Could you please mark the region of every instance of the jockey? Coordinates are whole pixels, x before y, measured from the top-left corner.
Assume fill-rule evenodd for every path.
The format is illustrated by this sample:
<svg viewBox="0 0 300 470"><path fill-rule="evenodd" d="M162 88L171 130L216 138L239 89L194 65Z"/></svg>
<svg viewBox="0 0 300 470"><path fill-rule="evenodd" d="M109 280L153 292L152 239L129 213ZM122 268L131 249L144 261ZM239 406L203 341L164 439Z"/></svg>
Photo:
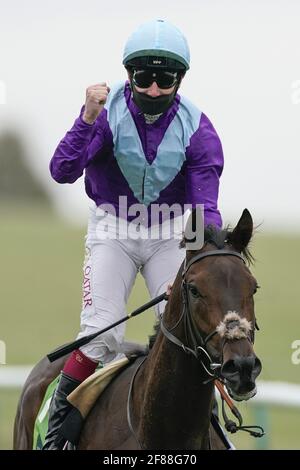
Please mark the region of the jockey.
<svg viewBox="0 0 300 470"><path fill-rule="evenodd" d="M75 123L58 145L50 164L51 175L58 183L73 183L85 172L85 185L87 194L93 202L91 209L86 240L86 255L84 264L83 297L79 338L100 330L115 322L125 315L126 304L138 271L144 276L151 298L155 297L166 291L168 285L172 283L186 254L178 248L183 226L175 224L182 220L186 205L193 207L201 203L204 208L204 223L221 227L222 221L217 206L219 182L223 167L223 154L219 137L208 117L186 98L177 93L190 64L189 48L185 36L174 26L165 20L154 20L141 25L130 37L125 45L123 61L129 79L111 88L104 82L87 87L85 105ZM122 347L125 326L122 324L73 352L65 364L49 409L49 426L44 449L59 449L63 446L59 431L71 407L65 397L94 372L99 363L103 365L123 356ZM169 236L162 236L160 229L172 220ZM162 314L164 305L160 305L158 315Z"/></svg>

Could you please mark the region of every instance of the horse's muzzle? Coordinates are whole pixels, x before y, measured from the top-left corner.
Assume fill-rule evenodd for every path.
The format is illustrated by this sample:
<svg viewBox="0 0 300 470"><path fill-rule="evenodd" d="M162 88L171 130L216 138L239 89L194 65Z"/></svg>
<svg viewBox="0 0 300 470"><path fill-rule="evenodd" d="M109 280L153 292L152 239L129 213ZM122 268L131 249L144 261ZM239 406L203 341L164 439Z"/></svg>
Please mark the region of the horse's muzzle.
<svg viewBox="0 0 300 470"><path fill-rule="evenodd" d="M233 359L227 360L222 366L221 371L221 375L225 380L228 391L232 398L238 401L247 400L256 394L256 389L255 380L260 373L262 368L261 362L255 354L250 356L237 356Z"/></svg>

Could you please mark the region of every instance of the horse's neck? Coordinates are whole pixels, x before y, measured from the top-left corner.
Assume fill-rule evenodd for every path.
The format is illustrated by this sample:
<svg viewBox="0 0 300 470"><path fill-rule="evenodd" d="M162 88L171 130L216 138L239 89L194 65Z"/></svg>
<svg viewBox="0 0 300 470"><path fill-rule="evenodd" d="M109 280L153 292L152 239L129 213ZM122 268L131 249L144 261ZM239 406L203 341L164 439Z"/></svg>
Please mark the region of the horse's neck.
<svg viewBox="0 0 300 470"><path fill-rule="evenodd" d="M139 439L148 448L192 449L199 448L206 448L208 444L208 430L213 398L213 387L212 383L204 385L203 381L207 378L199 363L191 356L186 355L179 347L171 343L160 334L139 376L135 387L138 406L136 409Z"/></svg>

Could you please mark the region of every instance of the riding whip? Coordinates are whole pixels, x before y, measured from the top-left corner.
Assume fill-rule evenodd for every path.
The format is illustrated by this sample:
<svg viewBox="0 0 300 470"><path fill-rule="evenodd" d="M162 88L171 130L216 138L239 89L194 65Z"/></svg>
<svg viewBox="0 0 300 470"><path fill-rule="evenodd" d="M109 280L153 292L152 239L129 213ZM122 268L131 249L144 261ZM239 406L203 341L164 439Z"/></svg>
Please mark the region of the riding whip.
<svg viewBox="0 0 300 470"><path fill-rule="evenodd" d="M61 347L55 351L48 354L47 356L50 362L53 362L58 359L86 344L98 336L126 321L135 316L140 314L164 300L168 300L168 295L166 292L151 300L137 309L127 315L116 322L101 330L95 333L85 336L70 343L65 346Z"/></svg>

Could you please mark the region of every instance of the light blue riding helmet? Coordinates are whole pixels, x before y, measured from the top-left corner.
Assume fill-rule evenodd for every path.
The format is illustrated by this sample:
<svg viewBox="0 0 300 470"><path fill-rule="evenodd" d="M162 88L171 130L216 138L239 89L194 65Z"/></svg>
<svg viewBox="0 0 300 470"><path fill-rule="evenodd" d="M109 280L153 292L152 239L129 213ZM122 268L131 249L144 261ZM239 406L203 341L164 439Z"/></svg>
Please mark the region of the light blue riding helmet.
<svg viewBox="0 0 300 470"><path fill-rule="evenodd" d="M186 71L190 66L190 53L188 44L186 39L179 29L167 21L158 19L150 21L143 24L130 36L125 45L123 57L123 63L126 67L132 65L136 65L137 59L142 61L140 65L157 66L172 68L181 68ZM149 63L143 65L143 58L148 60L149 57L155 58ZM165 59L160 61L160 57Z"/></svg>

